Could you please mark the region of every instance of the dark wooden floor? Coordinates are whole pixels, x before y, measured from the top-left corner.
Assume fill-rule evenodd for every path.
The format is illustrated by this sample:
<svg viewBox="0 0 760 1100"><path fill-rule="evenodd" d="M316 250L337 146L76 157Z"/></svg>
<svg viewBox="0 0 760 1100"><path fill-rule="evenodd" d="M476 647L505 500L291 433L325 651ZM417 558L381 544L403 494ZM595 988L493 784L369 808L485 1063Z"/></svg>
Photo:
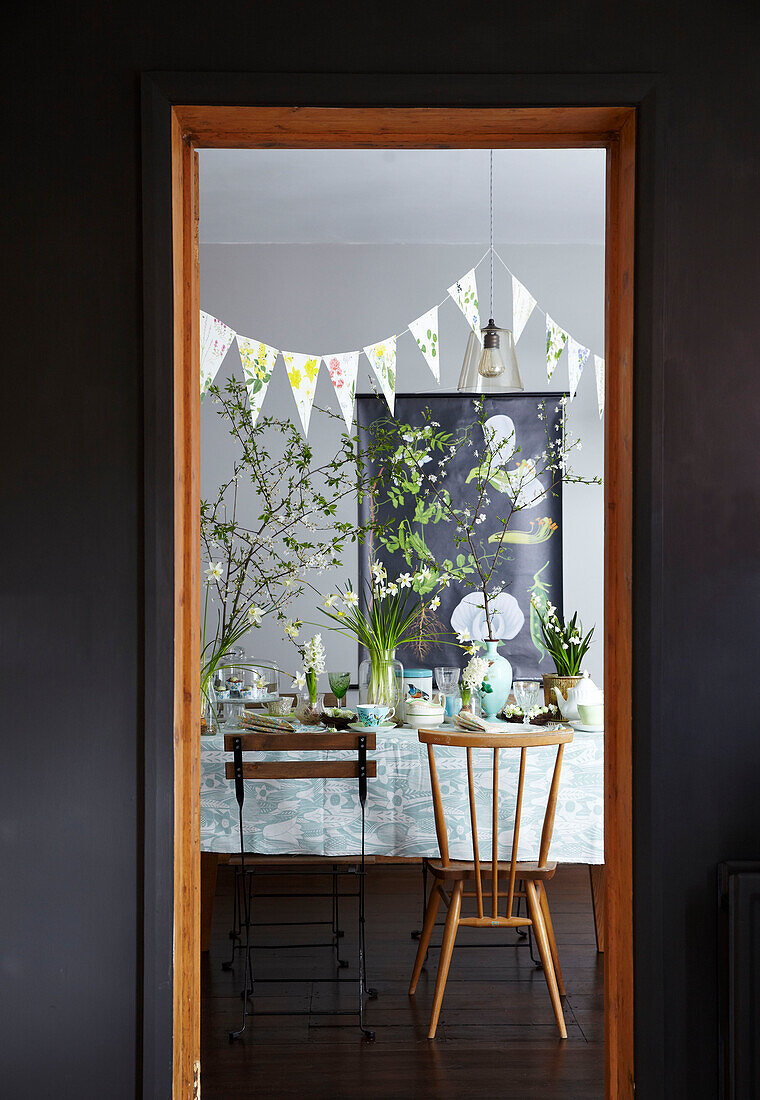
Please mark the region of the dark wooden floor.
<svg viewBox="0 0 760 1100"><path fill-rule="evenodd" d="M367 1021L377 1034L374 1043L363 1042L352 1017L266 1016L249 1019L247 1036L230 1046L227 1033L239 1024L241 971L223 973L221 963L228 956L232 898L231 870L220 867L210 954L203 957L202 1086L203 1100L235 1100L252 1097L365 1098L493 1098L532 1100L603 1097L603 963L596 951L587 867L562 866L549 887L553 919L568 994L565 1003L568 1041L558 1038L543 974L532 965L527 946L487 946L496 942L518 942L514 934L461 929L457 944L483 942L484 948L455 948L436 1041L426 1040L438 952L433 950L414 999L406 993L416 948L409 931L420 927L420 867L375 865L368 869L368 921L369 981L380 993L368 1006ZM330 948L259 951L255 971L262 976L335 975ZM335 996L354 993L354 986L339 990L316 983L259 986L256 1009L316 1009L336 1005ZM295 919L294 904L301 919L330 918L330 900L286 902L260 902L256 920ZM270 943L318 941L329 936L329 928L257 930ZM355 974L355 902L343 901L344 953L353 966L341 975ZM280 878L273 890L289 890L297 880ZM330 888L328 880L319 878L310 889Z"/></svg>

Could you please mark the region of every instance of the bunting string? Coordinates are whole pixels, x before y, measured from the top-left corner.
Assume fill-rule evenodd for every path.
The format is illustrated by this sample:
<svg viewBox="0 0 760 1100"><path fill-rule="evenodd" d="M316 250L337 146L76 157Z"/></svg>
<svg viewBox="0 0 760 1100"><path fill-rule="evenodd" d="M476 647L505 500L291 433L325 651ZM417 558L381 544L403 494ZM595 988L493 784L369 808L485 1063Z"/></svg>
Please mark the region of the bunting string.
<svg viewBox="0 0 760 1100"><path fill-rule="evenodd" d="M393 415L396 389L398 340L408 334L412 335L436 381L440 385L440 352L438 311L448 301L454 301L472 330L482 342L476 271L486 259L498 260L511 278L512 296L512 328L515 344L519 341L534 312L545 317L547 381L551 381L554 372L567 347L568 387L571 401L575 398L585 364L593 359L599 417L604 415L605 381L605 360L582 345L550 316L513 272L496 249L490 246L474 266L448 288L446 296L396 334L358 350L334 353L328 355L281 351L257 339L242 336L221 321L204 312L200 311L200 387L202 396L213 381L231 344L237 343L254 423L259 415L278 356L283 358L304 435L307 436L320 367L325 362L348 431L352 426L359 358L363 351L379 388Z"/></svg>

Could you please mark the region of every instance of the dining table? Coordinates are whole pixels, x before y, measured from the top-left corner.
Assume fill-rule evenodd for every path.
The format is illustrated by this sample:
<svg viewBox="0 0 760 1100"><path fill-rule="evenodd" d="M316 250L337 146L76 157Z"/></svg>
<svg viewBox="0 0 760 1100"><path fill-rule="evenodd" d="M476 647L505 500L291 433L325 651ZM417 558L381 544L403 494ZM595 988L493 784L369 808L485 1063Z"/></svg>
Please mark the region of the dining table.
<svg viewBox="0 0 760 1100"><path fill-rule="evenodd" d="M243 838L246 855L262 857L342 859L359 855L361 848L361 820L357 810L357 784L352 779L256 779L245 780ZM367 755L376 761L377 775L369 782L366 805L365 854L379 861L417 862L438 856L427 753L414 728L394 727L376 730L376 748ZM564 754L550 856L553 861L589 865L598 947L603 950L601 909L604 854L604 733L576 731ZM201 835L203 942L207 945L218 863L241 851L235 784L224 776L230 753L225 753L223 733L201 737ZM472 859L467 778L463 749L445 746L435 748L436 760L449 833L450 856L454 859ZM551 746L528 751L519 840L519 859L529 860L537 857L548 788L556 755ZM500 751L499 850L510 853L520 753ZM491 749L473 750L476 804L482 800L483 813L478 815L481 843L490 846ZM257 752L256 761L304 759L299 752ZM340 759L343 754L330 751L329 759ZM312 751L308 759L320 758Z"/></svg>

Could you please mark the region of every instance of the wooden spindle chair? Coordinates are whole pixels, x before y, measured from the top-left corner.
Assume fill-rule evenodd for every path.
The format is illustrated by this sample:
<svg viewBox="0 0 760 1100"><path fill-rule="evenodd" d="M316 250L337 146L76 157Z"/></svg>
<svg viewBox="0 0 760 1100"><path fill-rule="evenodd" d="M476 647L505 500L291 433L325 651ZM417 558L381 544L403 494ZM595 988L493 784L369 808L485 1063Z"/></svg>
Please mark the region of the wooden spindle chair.
<svg viewBox="0 0 760 1100"><path fill-rule="evenodd" d="M408 994L414 995L442 900L448 908L441 947L428 1039L435 1038L448 973L458 927L495 928L517 928L532 926L561 1039L567 1037L561 1002L564 988L544 883L555 875L556 863L548 860L554 822L564 746L574 738L571 729L517 731L513 733L488 734L460 731L418 730L419 741L427 745L436 831L441 859L429 861L429 869L434 875ZM463 747L466 751L466 758L473 856L472 861L450 860L446 822L433 746ZM554 769L549 789L537 862L518 862L517 858L527 753L527 749L557 745ZM499 750L520 748L520 761L511 856L503 863L507 886L506 891L499 889L500 872L498 850ZM480 861L472 751L474 747L493 749L492 786L492 840L490 861ZM528 917L513 916L514 899L526 896ZM477 916L461 916L463 898L476 899ZM474 881L475 892L464 893L464 883ZM500 916L498 902L506 896L506 904ZM515 889L520 881L525 885L524 893Z"/></svg>

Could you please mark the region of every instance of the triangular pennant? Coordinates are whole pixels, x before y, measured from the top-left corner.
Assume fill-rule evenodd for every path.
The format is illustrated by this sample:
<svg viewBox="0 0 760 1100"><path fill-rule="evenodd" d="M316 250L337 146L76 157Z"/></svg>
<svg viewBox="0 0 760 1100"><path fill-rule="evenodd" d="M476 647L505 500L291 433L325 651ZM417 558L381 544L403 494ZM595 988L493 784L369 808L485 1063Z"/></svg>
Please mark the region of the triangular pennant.
<svg viewBox="0 0 760 1100"><path fill-rule="evenodd" d="M248 391L252 423L255 424L264 400L279 350L259 341L237 335L237 341L240 354L244 377Z"/></svg>
<svg viewBox="0 0 760 1100"><path fill-rule="evenodd" d="M448 292L460 309L478 338L482 342L479 310L475 270L471 270L449 288Z"/></svg>
<svg viewBox="0 0 760 1100"><path fill-rule="evenodd" d="M200 310L200 386L201 398L212 383L225 356L236 334L232 329L223 322Z"/></svg>
<svg viewBox="0 0 760 1100"><path fill-rule="evenodd" d="M531 314L536 305L536 300L524 286L512 275L513 328L513 338L517 344Z"/></svg>
<svg viewBox="0 0 760 1100"><path fill-rule="evenodd" d="M594 359L597 393L598 406L600 419L603 418L605 405L605 360L595 354Z"/></svg>
<svg viewBox="0 0 760 1100"><path fill-rule="evenodd" d="M570 401L574 399L584 367L590 355L590 349L581 346L571 335L568 340L568 365Z"/></svg>
<svg viewBox="0 0 760 1100"><path fill-rule="evenodd" d="M351 432L359 358L360 352L354 351L345 353L335 353L323 357L329 373L346 425L347 431Z"/></svg>
<svg viewBox="0 0 760 1100"><path fill-rule="evenodd" d="M554 322L550 316L546 313L546 358L547 380L550 381L568 338L568 334Z"/></svg>
<svg viewBox="0 0 760 1100"><path fill-rule="evenodd" d="M367 357L391 412L394 413L396 367L396 335L374 345L367 346L363 349Z"/></svg>
<svg viewBox="0 0 760 1100"><path fill-rule="evenodd" d="M283 356L305 437L308 433L308 429L317 381L321 357L302 353L291 353L283 351Z"/></svg>
<svg viewBox="0 0 760 1100"><path fill-rule="evenodd" d="M438 309L436 305L422 316L409 323L409 328L428 364L437 382L440 382L440 360L438 336Z"/></svg>

